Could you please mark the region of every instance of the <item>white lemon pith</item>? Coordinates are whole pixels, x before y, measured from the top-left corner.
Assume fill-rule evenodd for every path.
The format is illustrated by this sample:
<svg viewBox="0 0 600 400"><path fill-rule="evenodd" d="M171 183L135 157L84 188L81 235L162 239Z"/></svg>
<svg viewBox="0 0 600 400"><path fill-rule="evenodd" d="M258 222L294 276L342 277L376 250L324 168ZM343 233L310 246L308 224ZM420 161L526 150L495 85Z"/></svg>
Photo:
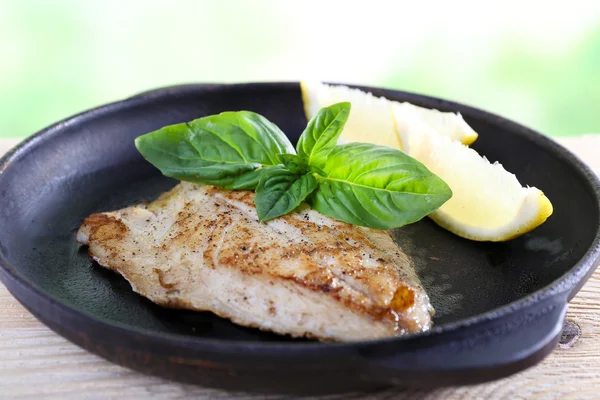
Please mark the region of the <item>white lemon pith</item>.
<svg viewBox="0 0 600 400"><path fill-rule="evenodd" d="M478 135L464 120L460 114L435 110L419 107L409 103L393 101L356 89L341 85L330 85L317 82L301 81L301 88L305 111L308 119L312 118L321 108L340 102L349 101L352 105L352 110L343 133L339 139L343 142L363 142L403 149L403 145L397 136L391 111L391 106L401 106L420 120L442 135L447 136L468 145L474 142Z"/></svg>
<svg viewBox="0 0 600 400"><path fill-rule="evenodd" d="M310 118L322 107L344 101L352 102L352 111L340 138L340 142L365 142L397 148L421 162L448 184L453 192L453 197L429 216L440 226L462 237L479 241L506 241L530 231L546 221L553 211L552 204L542 191L534 187L523 187L515 176L498 163L492 163L467 146L476 139L477 135L459 114L447 113L421 108L408 103L393 102L358 90L345 87L302 82L302 93L306 114Z"/></svg>

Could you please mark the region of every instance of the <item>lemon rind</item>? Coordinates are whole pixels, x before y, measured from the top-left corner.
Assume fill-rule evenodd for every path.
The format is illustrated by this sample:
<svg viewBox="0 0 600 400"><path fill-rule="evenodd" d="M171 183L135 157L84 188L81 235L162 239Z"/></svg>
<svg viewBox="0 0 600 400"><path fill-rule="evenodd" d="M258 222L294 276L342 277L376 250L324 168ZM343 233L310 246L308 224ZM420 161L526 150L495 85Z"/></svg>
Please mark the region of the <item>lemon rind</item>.
<svg viewBox="0 0 600 400"><path fill-rule="evenodd" d="M442 210L438 210L429 215L434 222L443 228L463 238L475 241L482 241L499 242L513 239L529 232L541 225L553 214L553 207L550 201L543 192L536 188L523 188L528 192L522 203L518 213L513 217L509 223L500 227L490 227L471 225L456 220Z"/></svg>

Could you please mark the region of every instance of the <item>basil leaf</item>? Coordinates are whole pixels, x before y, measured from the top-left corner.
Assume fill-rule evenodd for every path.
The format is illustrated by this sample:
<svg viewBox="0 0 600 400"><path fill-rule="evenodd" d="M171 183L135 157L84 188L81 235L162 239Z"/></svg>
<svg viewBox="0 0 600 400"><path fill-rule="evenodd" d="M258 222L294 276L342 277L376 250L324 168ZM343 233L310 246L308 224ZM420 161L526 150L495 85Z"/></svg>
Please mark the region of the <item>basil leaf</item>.
<svg viewBox="0 0 600 400"><path fill-rule="evenodd" d="M305 173L309 171L309 167L304 160L299 157L298 155L294 154L280 154L278 157L279 161L290 171L296 173Z"/></svg>
<svg viewBox="0 0 600 400"><path fill-rule="evenodd" d="M278 155L282 153L295 153L294 148L278 127L260 115L249 111L227 112L198 119L191 122L171 125L139 137L135 140L135 145L142 155L165 175L179 180L218 186L227 189L254 189L266 167L279 165Z"/></svg>
<svg viewBox="0 0 600 400"><path fill-rule="evenodd" d="M316 210L326 215L352 224L381 229L389 229L399 227L419 220L438 208L452 196L451 189L443 180L428 170L424 165L400 151L387 147L361 143L351 143L334 148L323 167L324 176L317 175L318 188L309 199L310 205Z"/></svg>
<svg viewBox="0 0 600 400"><path fill-rule="evenodd" d="M255 204L257 213L260 220L265 221L287 214L297 208L317 187L317 182L315 177L311 174L299 174L292 172L281 166L276 166L266 171L262 176L256 189Z"/></svg>
<svg viewBox="0 0 600 400"><path fill-rule="evenodd" d="M352 105L348 102L341 102L321 109L310 121L300 137L296 147L298 155L305 160L310 165L321 167L325 164L327 157L337 144L337 141L347 121L350 111Z"/></svg>

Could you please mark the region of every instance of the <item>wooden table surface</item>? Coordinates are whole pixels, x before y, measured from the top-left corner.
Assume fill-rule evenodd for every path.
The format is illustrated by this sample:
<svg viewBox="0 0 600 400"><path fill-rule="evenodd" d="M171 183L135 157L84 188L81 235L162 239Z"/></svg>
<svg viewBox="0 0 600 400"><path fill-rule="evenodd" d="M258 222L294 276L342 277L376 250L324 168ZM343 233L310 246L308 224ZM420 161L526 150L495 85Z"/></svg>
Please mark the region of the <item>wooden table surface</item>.
<svg viewBox="0 0 600 400"><path fill-rule="evenodd" d="M0 398L120 398L156 397L163 398L255 398L247 394L226 392L170 382L165 380L140 374L110 363L77 347L51 331L33 317L0 285ZM573 331L580 331L581 336L567 346L560 346L539 365L511 377L490 383L468 387L448 388L430 391L404 391L391 389L369 395L341 396L328 396L327 399L370 398L378 399L431 398L458 399L515 399L528 398L551 399L600 399L600 268L570 303L567 318ZM600 173L600 135L558 140L575 152ZM0 140L0 154L12 147L17 141ZM284 396L269 396L270 400Z"/></svg>

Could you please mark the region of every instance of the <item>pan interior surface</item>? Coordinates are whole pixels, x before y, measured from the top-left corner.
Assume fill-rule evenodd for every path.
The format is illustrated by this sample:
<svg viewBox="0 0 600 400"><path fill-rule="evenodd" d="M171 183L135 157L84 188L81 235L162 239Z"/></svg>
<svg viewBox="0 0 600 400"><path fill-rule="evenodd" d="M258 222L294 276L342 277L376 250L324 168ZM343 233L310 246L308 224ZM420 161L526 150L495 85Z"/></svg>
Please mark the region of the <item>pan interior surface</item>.
<svg viewBox="0 0 600 400"><path fill-rule="evenodd" d="M138 154L133 144L134 137L163 126L229 110L252 110L264 115L279 126L295 144L306 123L298 85L290 84L219 86L207 89L187 89L180 92L134 100L97 110L56 126L33 142L6 167L1 179L0 202L5 206L0 213L0 252L19 275L71 307L138 329L200 337L252 341L295 341L289 338L237 326L212 314L164 309L134 293L122 277L96 265L88 256L87 249L75 243L75 233L81 222L90 213L111 210L152 199L177 183L164 177ZM435 323L441 325L484 313L522 298L548 285L568 272L590 247L599 223L598 207L593 189L579 170L553 149L518 131L514 124L472 111L462 113L480 136L473 147L492 161L499 161L525 185L536 186L545 192L554 205L554 213L544 225L524 236L505 243L480 243L462 239L440 228L428 219L394 231L397 242L412 258L436 310ZM444 109L445 103L396 92L380 90L374 93L394 99Z"/></svg>

